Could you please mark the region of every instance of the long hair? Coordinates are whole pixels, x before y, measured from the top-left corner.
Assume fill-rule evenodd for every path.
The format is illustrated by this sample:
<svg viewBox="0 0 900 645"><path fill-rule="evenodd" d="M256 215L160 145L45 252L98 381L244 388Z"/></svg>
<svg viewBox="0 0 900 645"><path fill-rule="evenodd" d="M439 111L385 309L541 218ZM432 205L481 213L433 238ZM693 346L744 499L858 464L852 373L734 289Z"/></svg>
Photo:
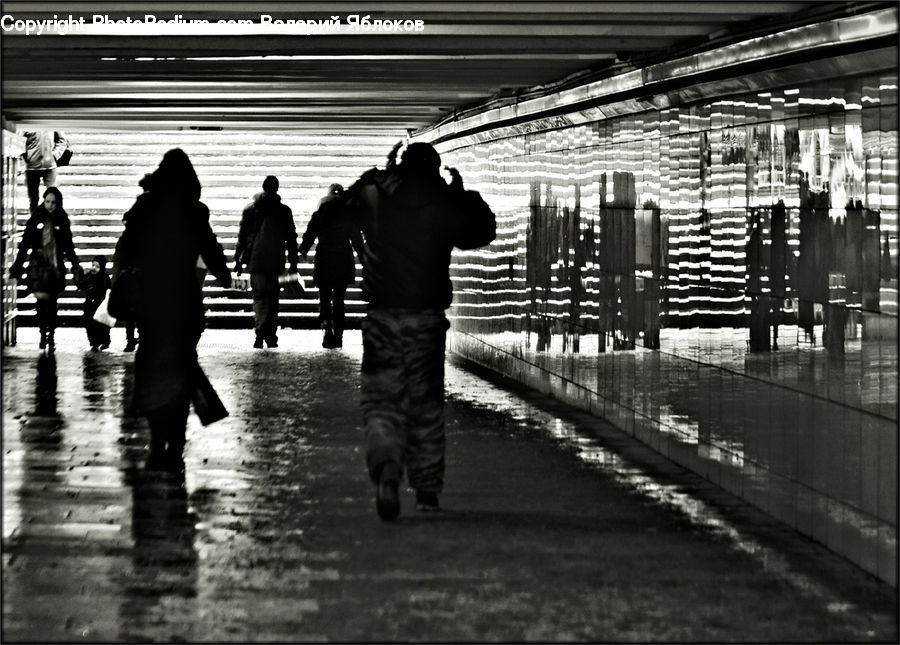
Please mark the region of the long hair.
<svg viewBox="0 0 900 645"><path fill-rule="evenodd" d="M49 194L55 195L56 201L56 215L67 217L67 214L63 207L63 196L60 190L56 187L47 187L43 194L44 199Z"/></svg>
<svg viewBox="0 0 900 645"><path fill-rule="evenodd" d="M194 201L199 201L201 192L201 185L193 166L186 153L178 147L165 153L162 160L152 176L152 188L153 192L167 193Z"/></svg>

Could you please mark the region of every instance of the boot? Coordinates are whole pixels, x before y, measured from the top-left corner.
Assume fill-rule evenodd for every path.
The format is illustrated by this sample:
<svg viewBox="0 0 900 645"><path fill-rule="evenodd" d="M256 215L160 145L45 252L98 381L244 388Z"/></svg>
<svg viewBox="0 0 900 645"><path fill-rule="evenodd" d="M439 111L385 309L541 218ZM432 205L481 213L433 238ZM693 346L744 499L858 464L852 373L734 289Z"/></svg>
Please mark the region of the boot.
<svg viewBox="0 0 900 645"><path fill-rule="evenodd" d="M322 346L324 348L333 348L336 346L334 344L335 340L331 325L329 322L324 322L322 325L324 332Z"/></svg>

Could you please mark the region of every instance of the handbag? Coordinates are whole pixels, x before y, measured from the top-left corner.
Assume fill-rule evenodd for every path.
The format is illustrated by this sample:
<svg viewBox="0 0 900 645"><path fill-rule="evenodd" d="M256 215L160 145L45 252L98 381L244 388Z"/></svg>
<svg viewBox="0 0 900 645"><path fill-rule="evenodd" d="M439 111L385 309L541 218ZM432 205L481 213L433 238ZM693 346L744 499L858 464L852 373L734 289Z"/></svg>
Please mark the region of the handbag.
<svg viewBox="0 0 900 645"><path fill-rule="evenodd" d="M110 327L114 327L117 322L116 318L111 315L108 310L111 290L110 288L106 293L103 300L98 307L93 316L93 320L106 326Z"/></svg>
<svg viewBox="0 0 900 645"><path fill-rule="evenodd" d="M126 268L119 272L108 293L108 302L107 311L116 319L128 322L136 322L141 299L141 274L138 268Z"/></svg>
<svg viewBox="0 0 900 645"><path fill-rule="evenodd" d="M218 395L199 364L195 363L193 374L194 387L191 398L194 408L203 426L209 425L228 416L228 412Z"/></svg>
<svg viewBox="0 0 900 645"><path fill-rule="evenodd" d="M279 275L278 282L282 290L284 290L286 296L295 298L299 298L303 296L305 292L305 285L303 280L298 273L288 273L286 274Z"/></svg>
<svg viewBox="0 0 900 645"><path fill-rule="evenodd" d="M64 167L69 165L72 157L74 153L74 150L67 140L67 144L65 149L60 156L56 161L57 167Z"/></svg>

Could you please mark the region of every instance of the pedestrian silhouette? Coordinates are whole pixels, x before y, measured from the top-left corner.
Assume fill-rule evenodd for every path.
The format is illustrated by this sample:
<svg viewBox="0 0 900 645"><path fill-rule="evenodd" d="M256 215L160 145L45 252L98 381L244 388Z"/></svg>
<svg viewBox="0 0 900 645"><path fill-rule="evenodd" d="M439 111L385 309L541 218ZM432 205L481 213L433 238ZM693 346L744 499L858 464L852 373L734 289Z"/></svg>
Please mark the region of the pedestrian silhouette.
<svg viewBox="0 0 900 645"><path fill-rule="evenodd" d="M57 302L59 295L65 289L65 273L64 258L69 260L75 280L80 279L81 269L75 252L69 217L63 207L63 197L59 189L52 187L45 190L43 202L32 213L26 224L16 257L9 271L9 277L17 279L25 276L27 287L36 297L36 315L40 332L39 347L51 353L55 350L55 330L57 322ZM27 258L29 264L26 275L24 265Z"/></svg>
<svg viewBox="0 0 900 645"><path fill-rule="evenodd" d="M448 185L440 175L440 156L429 143L413 143L406 148L399 164L368 171L347 191L365 240L362 255L364 296L368 301L368 312L362 324L363 348L361 399L369 476L376 485L376 508L381 519L392 520L400 513L398 485L406 469L410 486L416 490L417 510L438 511L445 467L444 404L444 369L446 330L450 326L444 312L453 299L449 270L452 248L472 249L492 242L496 233L495 215L477 192L464 190L461 175L451 168L452 182Z"/></svg>
<svg viewBox="0 0 900 645"><path fill-rule="evenodd" d="M341 184L332 184L311 217L298 250L305 260L310 248L316 243L313 280L319 291L320 311L320 323L323 330L323 348L342 348L342 338L345 325L345 297L347 286L355 281L354 249L359 256L362 243L360 233L344 198L344 192Z"/></svg>
<svg viewBox="0 0 900 645"><path fill-rule="evenodd" d="M178 472L183 469L183 451L189 406L202 375L197 360L197 345L204 327L201 284L197 280L196 264L199 255L224 288L230 287L231 280L222 248L210 226L208 209L200 200L201 186L190 160L181 149L167 151L152 178L149 191L139 196L125 217L125 229L119 241L117 275L131 271L140 294L136 320L141 340L136 353L134 405L135 412L147 418L152 432L147 468Z"/></svg>
<svg viewBox="0 0 900 645"><path fill-rule="evenodd" d="M249 273L253 300L255 338L254 348L263 348L263 341L269 347L277 347L277 336L279 309L279 276L285 272L285 253L287 258L290 273L297 273L298 256L297 235L291 209L282 202L278 194L279 180L270 174L263 182L263 189L243 211L235 253L235 273L239 275L245 265Z"/></svg>

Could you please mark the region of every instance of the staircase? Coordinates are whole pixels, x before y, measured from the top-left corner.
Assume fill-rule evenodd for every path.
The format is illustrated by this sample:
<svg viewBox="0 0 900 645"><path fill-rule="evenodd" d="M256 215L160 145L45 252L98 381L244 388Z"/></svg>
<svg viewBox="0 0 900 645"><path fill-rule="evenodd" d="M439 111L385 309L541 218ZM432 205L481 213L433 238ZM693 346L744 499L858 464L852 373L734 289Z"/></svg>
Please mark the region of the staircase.
<svg viewBox="0 0 900 645"><path fill-rule="evenodd" d="M279 178L282 201L292 209L299 239L329 185L336 182L348 187L366 168L383 165L396 137L318 136L295 132L268 133L259 131L235 132L185 130L160 132L99 131L65 132L76 152L70 165L58 171L58 186L64 195L64 206L71 220L76 252L83 268L87 268L95 255L105 255L110 266L116 242L123 229L122 217L141 191L137 183L146 173L154 171L166 150L179 146L190 156L203 188L201 199L211 210L211 225L225 251L229 267L233 267L234 252L242 210L260 190L264 178L271 174ZM221 289L210 276L203 287L208 327L252 328L252 300L249 292ZM301 298L281 297L281 326L299 328L318 327L318 294L311 284L315 246L299 268L308 290ZM83 296L74 286L70 275L59 301L60 325L81 325ZM347 290L347 327L356 327L365 307L360 294L360 268L357 264L357 282ZM20 286L17 295L20 326L34 324L34 299ZM20 234L28 217L24 176L16 183L17 225Z"/></svg>

